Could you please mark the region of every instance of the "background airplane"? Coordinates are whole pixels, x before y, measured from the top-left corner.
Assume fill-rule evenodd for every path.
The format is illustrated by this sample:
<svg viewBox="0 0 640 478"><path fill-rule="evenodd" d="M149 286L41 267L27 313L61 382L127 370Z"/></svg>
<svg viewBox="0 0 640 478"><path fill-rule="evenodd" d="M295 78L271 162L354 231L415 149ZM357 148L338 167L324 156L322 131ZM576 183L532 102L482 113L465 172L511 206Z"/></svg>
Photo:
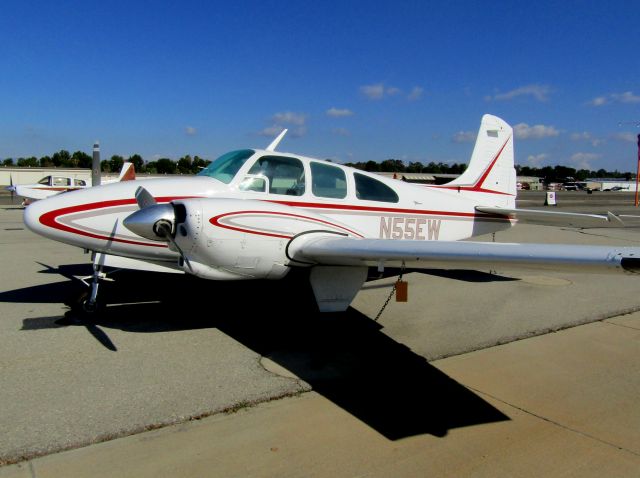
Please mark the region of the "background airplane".
<svg viewBox="0 0 640 478"><path fill-rule="evenodd" d="M498 117L484 114L468 168L459 178L443 186L414 185L317 159L275 151L285 131L264 150L246 149L224 154L196 176L156 180L129 181L71 192L34 203L25 210L25 225L38 234L92 251L94 272L90 293L80 300L87 312L96 309L99 283L104 276L103 266L192 274L202 278L220 280L281 279L293 269L306 271L320 312L345 311L366 279L370 267L428 268L509 266L537 268L577 268L600 271L638 271L640 267L640 248L465 242L460 240L509 228L518 221L608 226L623 224L622 218L612 215L592 215L539 211L521 211L515 208L516 184L512 127Z"/></svg>
<svg viewBox="0 0 640 478"><path fill-rule="evenodd" d="M26 206L35 201L65 192L91 187L92 183L91 179L78 179L71 176L55 174L46 176L36 183L32 184L12 184L5 189L11 192L11 193L23 198L22 205ZM126 161L123 165L118 178L114 180L103 181L102 184L106 184L123 181L136 180L134 165Z"/></svg>

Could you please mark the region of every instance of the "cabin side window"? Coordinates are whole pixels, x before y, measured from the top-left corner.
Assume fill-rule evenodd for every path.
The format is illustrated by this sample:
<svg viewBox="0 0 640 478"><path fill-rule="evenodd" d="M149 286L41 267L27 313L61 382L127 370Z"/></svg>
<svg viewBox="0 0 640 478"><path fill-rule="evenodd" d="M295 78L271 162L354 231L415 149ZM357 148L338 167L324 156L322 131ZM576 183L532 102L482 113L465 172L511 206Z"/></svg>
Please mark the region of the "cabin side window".
<svg viewBox="0 0 640 478"><path fill-rule="evenodd" d="M295 158L279 156L261 156L254 164L248 172L248 174L258 178L266 178L268 186L268 192L272 194L277 194L297 196L303 195L305 191L305 174L304 167L301 161Z"/></svg>
<svg viewBox="0 0 640 478"><path fill-rule="evenodd" d="M399 202L398 196L394 190L380 181L358 173L354 173L356 192L356 198L364 200L386 202L396 203Z"/></svg>
<svg viewBox="0 0 640 478"><path fill-rule="evenodd" d="M61 187L62 186L70 186L70 182L71 182L70 178L62 177L54 177L53 180L53 186Z"/></svg>
<svg viewBox="0 0 640 478"><path fill-rule="evenodd" d="M317 162L310 162L312 181L312 191L315 196L321 197L342 199L346 197L347 193L347 186L345 172L340 168L326 164Z"/></svg>

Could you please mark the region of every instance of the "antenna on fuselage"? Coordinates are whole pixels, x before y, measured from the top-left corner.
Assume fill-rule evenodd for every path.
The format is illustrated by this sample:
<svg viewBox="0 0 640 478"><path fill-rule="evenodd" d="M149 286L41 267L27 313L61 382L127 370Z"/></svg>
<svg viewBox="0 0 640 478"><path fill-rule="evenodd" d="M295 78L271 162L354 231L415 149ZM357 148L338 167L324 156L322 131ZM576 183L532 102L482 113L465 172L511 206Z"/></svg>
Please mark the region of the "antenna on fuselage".
<svg viewBox="0 0 640 478"><path fill-rule="evenodd" d="M287 133L288 129L283 129L283 130L272 142L266 149L266 151L269 151L274 152L276 148L285 135Z"/></svg>

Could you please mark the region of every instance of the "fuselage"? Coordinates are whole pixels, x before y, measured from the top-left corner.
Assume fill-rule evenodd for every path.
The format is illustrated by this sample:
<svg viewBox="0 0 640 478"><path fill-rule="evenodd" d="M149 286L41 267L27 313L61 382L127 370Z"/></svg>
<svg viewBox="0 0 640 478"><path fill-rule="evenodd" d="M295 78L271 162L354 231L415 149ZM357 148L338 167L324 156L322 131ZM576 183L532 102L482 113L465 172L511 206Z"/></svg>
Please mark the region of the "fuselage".
<svg viewBox="0 0 640 478"><path fill-rule="evenodd" d="M272 231L264 225L264 211L261 206L261 217L248 218L244 205L258 201L266 206L273 205L274 214L287 215L290 220L325 225L355 237L407 240L459 240L511 227L511 221L504 217L480 213L474 209L479 205L515 207L515 196L481 191L467 191L460 188L444 188L412 184L320 160L292 154L260 150L242 150L221 157L199 176L121 182L60 194L30 205L25 211L25 222L32 231L58 241L98 252L145 260L175 261L178 255L165 242L146 239L129 230L122 221L139 209L134 194L140 184L160 203L197 198L234 200L223 203L230 209L202 220L206 227L233 229L238 238L260 235L272 241L281 240L284 246L290 236L286 231ZM258 220L260 227L233 227L216 218L233 216L244 213L244 221Z"/></svg>

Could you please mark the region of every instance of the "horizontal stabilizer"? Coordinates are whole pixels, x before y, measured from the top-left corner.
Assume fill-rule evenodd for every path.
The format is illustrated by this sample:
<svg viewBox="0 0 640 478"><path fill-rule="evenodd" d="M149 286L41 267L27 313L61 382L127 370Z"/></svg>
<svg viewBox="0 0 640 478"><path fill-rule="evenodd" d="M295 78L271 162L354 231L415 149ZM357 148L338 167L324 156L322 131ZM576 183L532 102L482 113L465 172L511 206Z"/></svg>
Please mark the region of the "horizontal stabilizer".
<svg viewBox="0 0 640 478"><path fill-rule="evenodd" d="M586 214L567 212L521 209L514 209L495 207L487 207L479 206L475 208L478 212L508 216L510 219L515 219L520 223L525 223L552 226L559 226L583 228L625 227L625 222L622 218L608 211L607 215Z"/></svg>

